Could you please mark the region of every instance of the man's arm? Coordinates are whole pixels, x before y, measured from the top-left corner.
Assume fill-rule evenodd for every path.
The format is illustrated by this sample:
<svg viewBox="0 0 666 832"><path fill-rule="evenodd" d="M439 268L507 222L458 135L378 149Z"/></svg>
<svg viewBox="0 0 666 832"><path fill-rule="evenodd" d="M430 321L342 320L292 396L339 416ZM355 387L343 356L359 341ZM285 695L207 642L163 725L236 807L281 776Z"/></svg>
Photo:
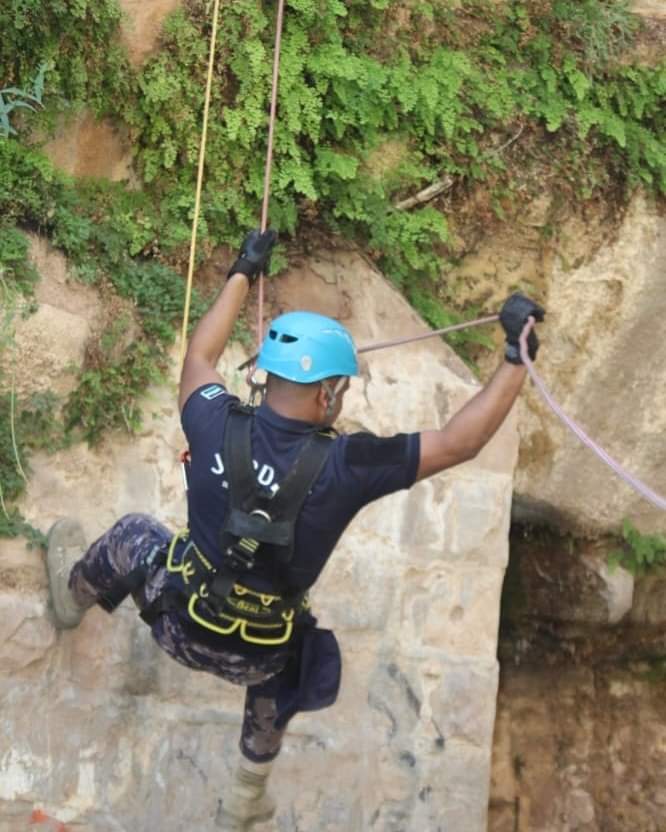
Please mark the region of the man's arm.
<svg viewBox="0 0 666 832"><path fill-rule="evenodd" d="M181 373L179 392L179 407L181 411L192 392L202 385L209 383L225 384L223 379L217 371L216 367L230 336L249 289L249 279L244 273L236 273L229 278L212 306L197 324L188 346Z"/></svg>
<svg viewBox="0 0 666 832"><path fill-rule="evenodd" d="M197 324L190 341L185 357L181 373L179 392L179 408L181 412L193 391L207 383L225 384L215 368L226 346L251 283L267 266L277 235L271 230L263 232L256 230L246 236L238 257L231 267L225 285L212 306Z"/></svg>
<svg viewBox="0 0 666 832"><path fill-rule="evenodd" d="M420 436L420 459L417 474L417 481L475 457L497 431L510 411L523 385L526 375L520 354L519 336L530 317L537 321L542 321L545 313L541 307L522 295L514 294L506 301L500 313L500 321L506 333L505 361L497 370L484 389L474 396L440 431L424 431ZM539 345L538 338L532 328L526 340L529 357L534 361Z"/></svg>
<svg viewBox="0 0 666 832"><path fill-rule="evenodd" d="M504 362L497 370L487 385L450 419L443 429L422 432L420 436L420 458L417 481L475 457L496 432L510 411L522 387L526 374L525 367Z"/></svg>

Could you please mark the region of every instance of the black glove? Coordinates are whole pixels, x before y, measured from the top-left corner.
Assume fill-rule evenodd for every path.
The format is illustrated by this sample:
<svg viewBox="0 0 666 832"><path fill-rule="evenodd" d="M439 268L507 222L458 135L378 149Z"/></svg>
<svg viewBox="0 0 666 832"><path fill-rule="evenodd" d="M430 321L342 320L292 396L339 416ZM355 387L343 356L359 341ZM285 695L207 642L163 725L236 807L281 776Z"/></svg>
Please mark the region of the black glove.
<svg viewBox="0 0 666 832"><path fill-rule="evenodd" d="M529 317L534 317L535 321L543 321L545 313L543 308L523 295L516 293L508 298L500 312L500 321L505 331L507 344L505 352L505 359L511 363L518 364L523 364L520 354L519 338ZM531 360L535 360L539 344L536 332L532 328L527 339L528 354Z"/></svg>
<svg viewBox="0 0 666 832"><path fill-rule="evenodd" d="M259 274L267 269L272 249L277 240L277 233L271 229L262 233L257 228L246 235L238 257L229 270L227 279L237 273L244 273L252 284Z"/></svg>

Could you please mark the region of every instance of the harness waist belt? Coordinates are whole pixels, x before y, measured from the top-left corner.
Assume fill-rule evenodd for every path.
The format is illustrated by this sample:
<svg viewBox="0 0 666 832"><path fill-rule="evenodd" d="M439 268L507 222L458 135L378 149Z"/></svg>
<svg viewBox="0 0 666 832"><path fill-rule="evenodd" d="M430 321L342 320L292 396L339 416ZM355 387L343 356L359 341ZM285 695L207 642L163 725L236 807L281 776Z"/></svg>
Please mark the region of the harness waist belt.
<svg viewBox="0 0 666 832"><path fill-rule="evenodd" d="M239 583L233 574L225 575L223 568L218 570L184 532L173 537L168 553L166 567L169 573L178 575L181 583L180 602L160 604L160 611L176 607L183 611L183 605L189 618L207 630L226 636L237 632L242 639L250 643L269 646L285 644L292 636L296 615L307 608L306 592L283 596L254 590ZM176 548L179 541L185 542L185 546L176 562Z"/></svg>

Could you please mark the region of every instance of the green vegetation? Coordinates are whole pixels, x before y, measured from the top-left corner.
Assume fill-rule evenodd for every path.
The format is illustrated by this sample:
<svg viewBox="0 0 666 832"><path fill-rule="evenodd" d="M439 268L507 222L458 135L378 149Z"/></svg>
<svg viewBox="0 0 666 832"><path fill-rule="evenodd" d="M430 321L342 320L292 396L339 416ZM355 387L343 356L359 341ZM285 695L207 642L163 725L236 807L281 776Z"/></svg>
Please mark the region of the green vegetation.
<svg viewBox="0 0 666 832"><path fill-rule="evenodd" d="M613 551L608 558L610 568L621 566L636 576L644 575L650 571L666 564L666 537L659 535L644 535L639 532L628 519L624 520L622 532L623 544L621 549Z"/></svg>
<svg viewBox="0 0 666 832"><path fill-rule="evenodd" d="M360 245L434 327L460 320L442 301L452 301L445 275L453 254L449 222L472 189L484 188L498 220L516 215L541 187L544 171L570 205L611 194L621 202L638 183L658 194L666 193L666 67L635 66L626 57L638 27L626 0L533 0L529 2L362 0L287 0L270 221L285 239L292 236L305 244L311 229L338 234ZM3 92L0 120L0 269L10 290L29 296L36 276L28 264L24 229L39 230L67 255L80 280L97 286L111 307L120 302L130 340L111 322L90 348L75 391L62 406L62 435L98 441L106 427L136 428L140 421L138 396L163 370L183 303L182 273L189 241L211 22L209 4L191 0L165 22L160 48L140 70L133 69L119 39L120 11L116 0L7 0L0 11L0 62ZM257 224L263 183L275 7L255 0L222 4L199 238L200 258L221 243L236 247L247 229ZM83 106L124 126L130 134L141 190L103 182L77 182L54 169L39 149L38 138ZM441 182L443 194L405 208L400 203ZM459 349L484 337L464 332L452 340ZM4 449L1 466L6 500L16 491L6 486ZM192 317L195 321L205 304L195 296ZM46 104L36 113L21 104ZM285 258L277 251L274 268Z"/></svg>
<svg viewBox="0 0 666 832"><path fill-rule="evenodd" d="M283 39L279 122L277 126L271 222L281 231L293 234L314 221L361 243L429 318L428 305L421 302L441 273L448 235L446 216L435 203L404 212L394 208L395 202L445 177L464 183L483 182L497 191L513 192L519 172L508 167L496 148L523 126L529 158L520 160L521 169L538 160L538 145L546 143L548 155L562 163L561 178L583 198L606 186L630 186L640 181L666 191L666 159L663 140L666 70L621 65L615 62L637 26L625 2L508 3L506 9L487 2L466 3L460 11L448 3L356 2L290 0ZM250 0L241 0L223 9L213 99L214 120L209 139L203 230L212 243L237 242L243 229L254 223L261 191L266 141L266 102L269 97L273 24L270 10ZM145 66L138 79L140 95L122 108L121 115L133 128L142 177L172 202L191 208L209 23L198 3L174 15L165 27L163 50ZM404 149L394 165L380 166L387 146Z"/></svg>
<svg viewBox="0 0 666 832"><path fill-rule="evenodd" d="M0 143L0 201L6 210L0 224L0 242L6 240L8 245L0 249L0 265L19 288L29 288L32 274L26 264L27 243L24 236L17 232L16 225L39 228L67 255L81 280L98 285L105 296L112 290L129 301L138 320L137 334L139 342L112 349L89 350L89 363L82 371L79 388L65 405L67 431L81 429L85 439L91 442L99 440L105 427L125 426L132 430L141 423L137 400L150 381L157 379L166 362L165 349L173 343L175 334L174 324L182 313L184 302L184 284L178 273L157 259L145 255L144 249L154 244L160 219L147 196L110 183L96 182L77 185L58 171L38 152L11 141ZM202 313L205 304L195 293L192 306L193 321ZM124 372L122 382L117 379Z"/></svg>
<svg viewBox="0 0 666 832"><path fill-rule="evenodd" d="M61 111L84 104L100 115L108 110L108 100L129 94L132 86L132 78L127 58L119 39L120 8L115 0L52 0L46 3L41 0L5 0L0 9L0 65L3 76L1 84L27 89L38 66L48 66L44 92L52 116Z"/></svg>
<svg viewBox="0 0 666 832"><path fill-rule="evenodd" d="M36 395L24 402L16 402L13 390L0 396L0 537L23 535L30 543L37 544L43 542L43 535L28 523L11 504L23 491L30 472L29 464L30 454L35 449L55 450L64 444L61 425L52 418L56 398L51 394Z"/></svg>
<svg viewBox="0 0 666 832"><path fill-rule="evenodd" d="M44 79L47 67L44 62L40 67L34 80L30 92L16 87L8 87L0 90L0 135L6 138L17 133L10 123L10 116L14 110L25 109L36 112L35 104L41 108L44 85Z"/></svg>

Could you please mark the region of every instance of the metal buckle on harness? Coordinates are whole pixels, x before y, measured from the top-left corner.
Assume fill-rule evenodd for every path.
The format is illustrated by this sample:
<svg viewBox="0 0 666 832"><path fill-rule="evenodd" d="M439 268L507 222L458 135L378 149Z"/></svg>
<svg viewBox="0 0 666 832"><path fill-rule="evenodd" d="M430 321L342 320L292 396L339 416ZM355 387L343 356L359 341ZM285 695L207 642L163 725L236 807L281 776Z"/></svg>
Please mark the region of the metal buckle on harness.
<svg viewBox="0 0 666 832"><path fill-rule="evenodd" d="M266 389L266 382L260 382L256 379L254 365L251 365L247 375L246 380L250 387L250 391L248 403L250 407L254 407L262 403L265 397Z"/></svg>
<svg viewBox="0 0 666 832"><path fill-rule="evenodd" d="M255 555L260 545L260 541L250 537L243 537L227 549L225 553L228 559L228 565L232 571L248 571L253 569L255 565ZM270 514L257 508L250 512L250 516L259 518L270 524L271 520Z"/></svg>

